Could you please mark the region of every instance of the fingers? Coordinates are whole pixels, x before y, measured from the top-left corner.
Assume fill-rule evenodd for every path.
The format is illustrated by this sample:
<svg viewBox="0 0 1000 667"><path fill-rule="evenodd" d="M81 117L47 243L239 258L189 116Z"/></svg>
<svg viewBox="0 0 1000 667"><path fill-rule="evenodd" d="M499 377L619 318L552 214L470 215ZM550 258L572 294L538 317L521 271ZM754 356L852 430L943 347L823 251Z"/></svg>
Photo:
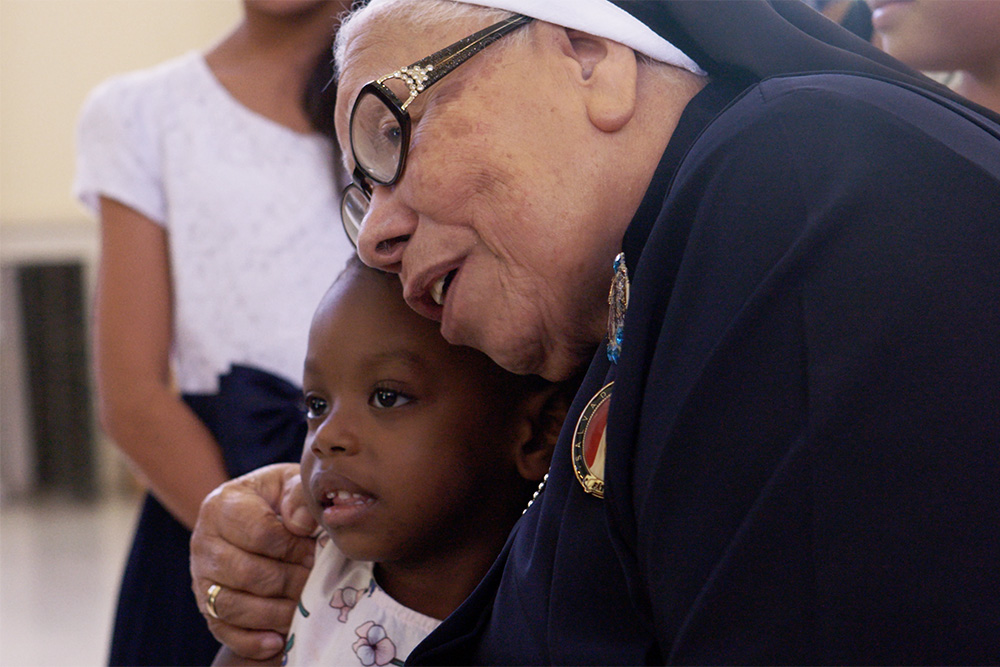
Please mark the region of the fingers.
<svg viewBox="0 0 1000 667"><path fill-rule="evenodd" d="M223 484L209 495L203 502L192 540L192 552L199 555L216 541L231 545L237 550L289 562L311 566L313 544L289 532L278 516L277 511L288 480L298 478L298 466L294 464L280 464L263 468ZM193 569L216 566L210 561L196 563Z"/></svg>
<svg viewBox="0 0 1000 667"><path fill-rule="evenodd" d="M288 532L268 505L257 506L256 498L245 494L237 496L230 490L216 494L215 499L206 499L191 539L191 574L196 596L202 605L206 601L208 588L214 584L264 597L298 599L314 558L315 542L311 538L295 536ZM243 531L232 527L230 523L244 526Z"/></svg>
<svg viewBox="0 0 1000 667"><path fill-rule="evenodd" d="M239 655L260 660L271 657L283 647L284 637L287 633L297 604L298 596L281 598L260 596L224 586L219 587L214 596L214 617L209 613L208 600L213 584L204 587L204 580L199 580L194 585L199 606L213 635L222 643ZM303 572L299 580L302 585L309 571L299 566L295 566Z"/></svg>
<svg viewBox="0 0 1000 667"><path fill-rule="evenodd" d="M215 607L217 595L221 592L221 586L217 584L212 584L208 589L207 593L206 610L208 616L215 619L219 618Z"/></svg>
<svg viewBox="0 0 1000 667"><path fill-rule="evenodd" d="M217 618L210 618L209 625L215 620L219 626L231 626L248 631L272 631L283 636L287 633L297 604L296 600L284 598L264 598L222 586L216 597L215 607Z"/></svg>
<svg viewBox="0 0 1000 667"><path fill-rule="evenodd" d="M207 583L205 592L212 583L220 584L227 589L239 591L262 598L283 598L291 600L298 600L309 573L309 568L296 564L235 550L229 545L221 545L215 558L215 562L229 564L208 575L199 572L198 578ZM315 542L308 538L296 538L309 543L311 549L315 550Z"/></svg>
<svg viewBox="0 0 1000 667"><path fill-rule="evenodd" d="M238 655L226 646L222 646L212 663L212 667L242 667L263 666L280 667L283 663L284 653L280 652L273 657L265 660L253 659Z"/></svg>
<svg viewBox="0 0 1000 667"><path fill-rule="evenodd" d="M285 639L283 635L273 632L247 630L217 622L209 624L212 633L218 640L239 656L256 660L263 660L278 655L284 647Z"/></svg>
<svg viewBox="0 0 1000 667"><path fill-rule="evenodd" d="M242 576L247 577L247 590L256 591L264 595L280 595L282 590L274 587L273 578L278 575L267 563L274 561L311 568L315 553L315 540L308 536L294 535L277 515L270 513L244 526L233 525L234 521L219 526L218 535L212 536L207 546L216 548L219 562L225 562L227 568L238 568Z"/></svg>
<svg viewBox="0 0 1000 667"><path fill-rule="evenodd" d="M285 524L288 530L298 535L305 536L311 535L317 529L317 524L306 504L305 495L300 475L296 474L286 480L280 503L280 514L284 519Z"/></svg>
<svg viewBox="0 0 1000 667"><path fill-rule="evenodd" d="M264 659L280 650L300 595L314 558L315 544L314 539L291 534L275 513L290 480L297 477L298 465L278 465L266 467L220 486L204 500L191 540L191 560L192 586L199 606L216 638L237 653L249 658ZM215 585L220 586L214 597L215 619L209 615L207 604L210 590Z"/></svg>
<svg viewBox="0 0 1000 667"><path fill-rule="evenodd" d="M221 570L217 579L193 574L192 588L199 608L208 619L210 627L217 625L212 621L219 621L249 629L264 629L284 633L287 629L309 571L302 566L282 564L276 561L261 561L246 567L242 564L231 571ZM261 585L246 586L247 582L253 578L245 573L256 571L267 572ZM212 619L209 609L209 596L214 585L222 587L215 592L213 608L217 617Z"/></svg>
<svg viewBox="0 0 1000 667"><path fill-rule="evenodd" d="M262 500L270 504L270 511L259 522L248 525L233 521L225 524L226 532L224 536L239 546L240 537L244 537L249 544L241 545L245 547L258 546L247 550L288 562L299 563L311 568L315 544L296 538L311 536L317 525L306 508L298 464L276 464L258 470L235 480L236 484L223 499L227 504L241 504L242 492L248 490L257 493ZM281 519L297 513L296 521L290 526L286 525ZM282 511L287 504L288 514ZM306 517L300 516L304 510ZM237 510L233 510L234 519Z"/></svg>
<svg viewBox="0 0 1000 667"><path fill-rule="evenodd" d="M210 630L217 639L232 650L238 657L227 664L245 664L240 658L261 660L278 655L283 647L295 604L292 600L265 599L213 585L208 590L208 601L203 611ZM263 624L265 629L258 629L257 624ZM273 629L266 628L273 625Z"/></svg>
<svg viewBox="0 0 1000 667"><path fill-rule="evenodd" d="M212 633L220 642L229 647L238 655L259 660L273 656L282 649L297 603L298 596L291 598L262 597L224 586L218 588L214 597L215 618L209 613L208 598L213 585L209 584L202 594L195 593L200 608ZM303 584L309 571L299 566L295 566L303 572L299 581ZM205 582L201 581L196 586Z"/></svg>
<svg viewBox="0 0 1000 667"><path fill-rule="evenodd" d="M213 636L239 656L260 660L275 656L283 647L284 641L294 610L294 601L262 598L212 584L199 595L199 588L204 583L196 581L194 587L198 605Z"/></svg>

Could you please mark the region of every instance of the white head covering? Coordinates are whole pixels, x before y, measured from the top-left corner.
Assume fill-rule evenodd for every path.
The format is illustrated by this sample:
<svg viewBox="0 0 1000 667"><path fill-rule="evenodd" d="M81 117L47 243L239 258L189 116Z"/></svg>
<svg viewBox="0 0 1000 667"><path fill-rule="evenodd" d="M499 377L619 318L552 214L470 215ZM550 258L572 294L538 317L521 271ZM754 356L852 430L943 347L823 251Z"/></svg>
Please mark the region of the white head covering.
<svg viewBox="0 0 1000 667"><path fill-rule="evenodd" d="M628 12L606 0L457 0L464 3L504 10L616 41L658 61L679 67L700 75L706 74L693 60ZM368 4L375 4L380 0L373 0Z"/></svg>

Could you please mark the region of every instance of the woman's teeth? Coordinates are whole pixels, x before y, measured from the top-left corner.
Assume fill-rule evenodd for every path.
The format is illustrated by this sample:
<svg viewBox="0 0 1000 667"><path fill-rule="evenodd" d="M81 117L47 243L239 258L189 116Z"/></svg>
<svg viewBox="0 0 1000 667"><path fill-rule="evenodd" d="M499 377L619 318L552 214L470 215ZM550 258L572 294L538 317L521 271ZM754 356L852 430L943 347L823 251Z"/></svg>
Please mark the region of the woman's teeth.
<svg viewBox="0 0 1000 667"><path fill-rule="evenodd" d="M442 277L433 284L431 290L431 296L435 303L439 305L443 305L444 287L445 277Z"/></svg>
<svg viewBox="0 0 1000 667"><path fill-rule="evenodd" d="M435 303L440 306L443 306L444 298L451 281L456 273L452 271L447 274L436 281L431 288L430 294Z"/></svg>

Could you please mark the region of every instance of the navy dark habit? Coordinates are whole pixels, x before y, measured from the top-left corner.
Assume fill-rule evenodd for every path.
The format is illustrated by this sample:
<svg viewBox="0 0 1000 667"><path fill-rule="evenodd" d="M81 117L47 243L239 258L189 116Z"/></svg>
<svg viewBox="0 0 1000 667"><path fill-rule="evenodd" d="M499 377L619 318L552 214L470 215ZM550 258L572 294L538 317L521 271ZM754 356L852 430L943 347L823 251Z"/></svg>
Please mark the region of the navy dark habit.
<svg viewBox="0 0 1000 667"><path fill-rule="evenodd" d="M930 82L812 13L800 3L622 1L618 2L695 59L713 77L684 113L621 245L633 279L620 360L615 366L598 350L555 450L548 486L516 527L499 560L470 599L410 656L412 664L995 664L1000 657L1000 127L993 115ZM577 417L589 398L614 379L608 428L605 498L588 495L573 475L569 444Z"/></svg>

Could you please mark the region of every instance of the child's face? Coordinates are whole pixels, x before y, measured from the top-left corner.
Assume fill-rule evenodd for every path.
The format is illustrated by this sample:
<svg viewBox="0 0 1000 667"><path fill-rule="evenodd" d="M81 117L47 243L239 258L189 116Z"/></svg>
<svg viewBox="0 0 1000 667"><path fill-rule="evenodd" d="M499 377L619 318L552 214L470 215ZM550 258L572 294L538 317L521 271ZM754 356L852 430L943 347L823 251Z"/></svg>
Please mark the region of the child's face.
<svg viewBox="0 0 1000 667"><path fill-rule="evenodd" d="M302 459L302 478L312 513L346 555L359 560L416 564L443 561L468 548L471 541L483 540L484 526L501 525L504 535L520 510L524 485L514 462L517 382L477 351L447 345L434 323L418 316L405 305L397 277L351 267L320 303L311 328L303 383L309 428Z"/></svg>

